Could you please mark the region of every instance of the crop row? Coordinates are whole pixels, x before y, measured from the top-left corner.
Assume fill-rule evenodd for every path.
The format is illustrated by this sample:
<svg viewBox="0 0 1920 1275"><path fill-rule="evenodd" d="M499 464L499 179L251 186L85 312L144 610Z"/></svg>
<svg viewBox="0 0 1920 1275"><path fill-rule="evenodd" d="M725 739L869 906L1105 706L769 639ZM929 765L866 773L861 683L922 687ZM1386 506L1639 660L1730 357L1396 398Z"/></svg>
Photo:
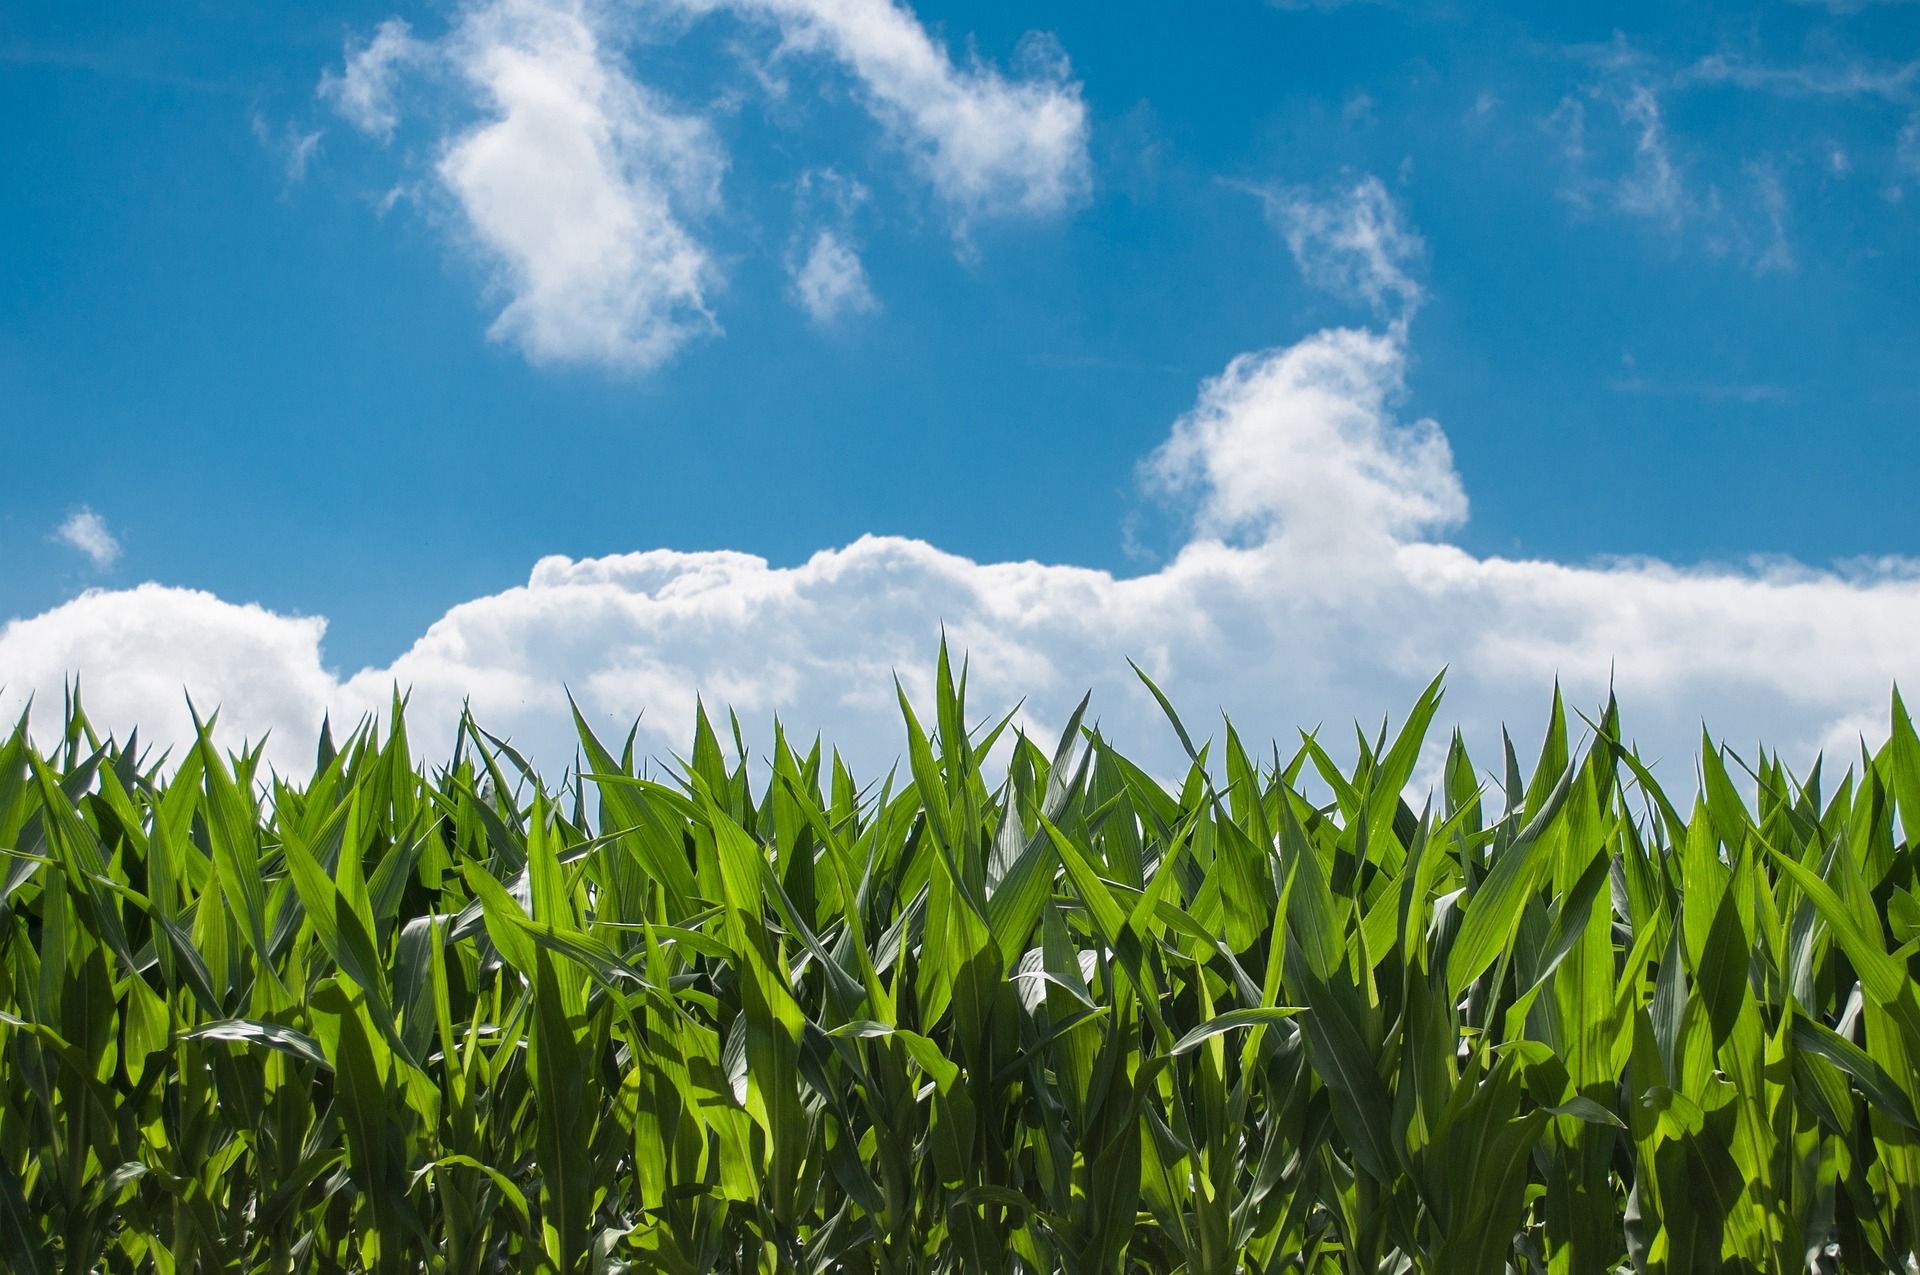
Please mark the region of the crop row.
<svg viewBox="0 0 1920 1275"><path fill-rule="evenodd" d="M1166 711L1193 764L1175 787L1156 781L1075 714L1053 751L968 715L943 651L934 714L924 728L902 695L906 753L897 773L863 784L816 742L755 757L700 715L689 754L660 769L580 728L582 764L552 787L470 720L446 766L416 764L402 717L321 742L311 777L295 782L201 737L171 758L99 738L75 701L58 746L36 750L23 722L0 746L0 1257L13 1271L1072 1272L1771 1272L1912 1270L1920 1247L1920 1006L1911 972L1919 934L1920 743L1896 694L1888 743L1835 777L1702 744L1696 793L1677 805L1625 745L1614 707L1569 725L1559 700L1530 774L1510 746L1484 775L1454 736L1431 799L1405 799L1441 699L1436 682L1392 737L1360 738L1344 767L1314 737L1254 754L1229 724L1204 748Z"/></svg>

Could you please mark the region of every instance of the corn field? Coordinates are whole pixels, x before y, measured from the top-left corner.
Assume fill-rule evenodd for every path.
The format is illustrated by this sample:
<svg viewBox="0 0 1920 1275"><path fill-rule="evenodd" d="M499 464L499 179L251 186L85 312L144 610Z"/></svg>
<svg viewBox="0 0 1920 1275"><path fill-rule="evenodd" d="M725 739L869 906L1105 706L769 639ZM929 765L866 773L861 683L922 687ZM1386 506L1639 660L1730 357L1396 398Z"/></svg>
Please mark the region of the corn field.
<svg viewBox="0 0 1920 1275"><path fill-rule="evenodd" d="M1251 753L1230 725L1203 747L1160 699L1192 766L1174 787L1155 780L1077 714L1048 751L999 721L972 725L944 650L927 727L902 695L905 753L897 773L862 783L832 753L777 737L761 758L699 716L689 754L660 766L604 745L581 719L579 764L554 788L470 719L444 768L415 762L402 715L320 742L310 780L272 775L257 748L223 753L208 722L193 748L161 758L98 736L76 698L47 754L19 726L0 749L0 1262L14 1272L958 1272L1173 1273L1907 1271L1920 1251L1920 1004L1910 972L1919 934L1920 741L1895 693L1889 742L1840 775L1701 743L1695 795L1677 805L1627 744L1614 706L1570 723L1559 699L1530 775L1511 746L1483 772L1454 735L1431 798L1405 800L1440 701L1439 682L1343 769L1315 737Z"/></svg>

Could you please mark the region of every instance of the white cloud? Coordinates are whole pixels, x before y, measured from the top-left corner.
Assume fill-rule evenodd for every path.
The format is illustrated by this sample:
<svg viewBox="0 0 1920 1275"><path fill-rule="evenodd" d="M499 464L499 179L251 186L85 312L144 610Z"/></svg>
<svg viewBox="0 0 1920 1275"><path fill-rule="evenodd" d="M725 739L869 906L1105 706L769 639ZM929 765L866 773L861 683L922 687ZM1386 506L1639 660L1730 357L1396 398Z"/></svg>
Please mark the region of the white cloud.
<svg viewBox="0 0 1920 1275"><path fill-rule="evenodd" d="M110 567L121 554L121 546L100 516L89 508L83 507L63 521L53 534L57 540L81 552L98 568Z"/></svg>
<svg viewBox="0 0 1920 1275"><path fill-rule="evenodd" d="M1620 393L1661 397L1688 397L1712 403L1732 402L1751 405L1785 402L1793 397L1791 391L1783 385L1765 382L1656 381L1636 374L1628 374L1609 382L1609 388Z"/></svg>
<svg viewBox="0 0 1920 1275"><path fill-rule="evenodd" d="M1250 533L1268 543L1286 542L1305 563L1315 559L1334 571L1351 559L1376 559L1384 545L1462 522L1468 509L1444 435L1431 419L1398 425L1388 409L1402 393L1403 345L1397 336L1338 328L1280 350L1241 356L1202 388L1197 406L1173 426L1172 436L1147 462L1148 479L1165 489L1194 496L1201 532L1212 535Z"/></svg>
<svg viewBox="0 0 1920 1275"><path fill-rule="evenodd" d="M457 71L488 105L492 118L451 140L438 164L438 177L456 202L499 291L509 298L489 333L517 345L534 362L588 362L639 370L657 366L693 336L716 329L706 298L716 272L710 254L683 223L682 215L714 207L726 157L708 126L699 118L675 114L628 74L580 7L537 0L498 0L469 14L448 45Z"/></svg>
<svg viewBox="0 0 1920 1275"><path fill-rule="evenodd" d="M860 83L867 106L908 151L939 194L965 222L1004 214L1053 215L1079 204L1090 186L1087 110L1065 54L1048 36L1030 36L1021 49L1022 78L1010 78L984 62L961 68L933 40L911 11L888 0L720 0L743 12L767 16L779 24L788 51L825 53L843 63Z"/></svg>
<svg viewBox="0 0 1920 1275"><path fill-rule="evenodd" d="M1697 84L1724 84L1750 90L1805 97L1878 97L1897 102L1912 100L1920 74L1920 61L1892 64L1872 64L1856 60L1792 65L1760 64L1735 54L1717 53L1702 58L1673 77L1676 88Z"/></svg>
<svg viewBox="0 0 1920 1275"><path fill-rule="evenodd" d="M1619 105L1621 118L1634 132L1632 168L1617 186L1617 197L1622 211L1677 222L1683 212L1685 196L1680 175L1669 148L1659 100L1651 88L1643 85L1631 88Z"/></svg>
<svg viewBox="0 0 1920 1275"><path fill-rule="evenodd" d="M66 678L79 674L87 707L124 737L137 725L143 739L178 749L193 738L184 695L189 690L203 716L218 706L223 736L231 745L275 731L275 755L285 767L308 755L326 705L341 697L342 685L320 665L325 620L278 615L253 605L233 605L208 593L147 583L127 590L92 590L40 616L0 626L0 658L10 673L4 696L17 712L31 694L39 705L57 704ZM38 729L51 727L44 708L35 713Z"/></svg>
<svg viewBox="0 0 1920 1275"><path fill-rule="evenodd" d="M325 70L318 84L316 94L359 131L384 140L390 139L400 121L395 99L400 72L431 57L431 47L413 38L408 22L394 17L381 23L372 38L362 44L348 41L341 71Z"/></svg>
<svg viewBox="0 0 1920 1275"><path fill-rule="evenodd" d="M1751 270L1757 275L1795 270L1796 262L1787 233L1788 203L1778 171L1772 164L1757 164L1749 166L1759 205L1767 225L1763 239L1748 249L1747 254Z"/></svg>
<svg viewBox="0 0 1920 1275"><path fill-rule="evenodd" d="M1612 212L1658 225L1673 245L1696 244L1759 275L1792 270L1797 262L1788 234L1792 205L1777 161L1770 155L1751 157L1736 167L1727 159L1678 142L1667 127L1666 101L1674 93L1709 82L1784 92L1841 92L1824 71L1756 67L1726 55L1710 56L1679 72L1663 65L1616 34L1609 43L1568 50L1594 70L1577 94L1564 98L1546 124L1558 136L1565 166L1560 196L1585 213Z"/></svg>
<svg viewBox="0 0 1920 1275"><path fill-rule="evenodd" d="M299 182L303 179L321 140L321 133L316 130L300 134L292 138L287 157L287 174L290 182Z"/></svg>
<svg viewBox="0 0 1920 1275"><path fill-rule="evenodd" d="M1036 562L980 563L911 539L867 537L786 568L743 553L662 551L538 562L526 584L453 607L392 663L343 676L324 666L322 623L157 585L89 594L0 630L1 716L32 694L56 704L63 677L78 670L100 724L177 742L185 726L182 685L237 733L275 732L271 755L283 766L303 766L322 711L338 722L381 709L394 682L411 689L416 738L446 740L462 702L556 771L573 757L564 691L571 688L596 726L611 734L644 710L643 743L659 755L686 747L695 692L736 707L761 741L775 713L803 733L821 730L868 774L900 752L891 671L925 704L939 626L970 656L976 713L1027 702L1022 718L1044 738L1089 686L1103 730L1164 773L1181 766L1178 745L1124 662L1131 656L1157 677L1202 736L1222 706L1256 739L1324 721L1338 739L1346 722L1400 711L1441 665L1450 667L1446 721L1461 723L1483 763L1495 762L1499 722L1537 739L1552 678L1561 677L1572 705L1593 708L1616 681L1629 729L1682 785L1701 720L1740 745L1760 737L1803 763L1820 746L1848 761L1855 731L1883 721L1890 682L1920 685L1920 566L1899 560L1826 571L1785 564L1689 568L1643 559L1574 564L1478 556L1434 538L1465 514L1465 499L1438 426L1395 416L1406 354L1399 335L1337 330L1237 361L1207 386L1154 462L1196 502L1197 532L1168 564L1138 577Z"/></svg>
<svg viewBox="0 0 1920 1275"><path fill-rule="evenodd" d="M1279 229L1307 282L1340 295L1365 301L1381 314L1407 319L1423 298L1423 290L1408 270L1424 249L1423 241L1409 226L1382 181L1369 174L1351 186L1323 194L1298 188L1256 188L1274 225Z"/></svg>
<svg viewBox="0 0 1920 1275"><path fill-rule="evenodd" d="M1844 15L1851 14L1879 5L1897 6L1915 3L1917 0L1791 0L1792 3L1805 6L1816 6L1825 8L1832 13Z"/></svg>
<svg viewBox="0 0 1920 1275"><path fill-rule="evenodd" d="M850 315L876 311L878 306L859 255L832 230L820 230L805 255L789 263L794 299L815 322L828 323Z"/></svg>
<svg viewBox="0 0 1920 1275"><path fill-rule="evenodd" d="M444 133L433 148L439 193L454 215L437 220L459 226L504 305L489 331L537 362L582 363L645 371L668 359L691 339L720 330L709 300L719 285L718 252L702 240L701 221L717 211L726 151L705 116L675 107L633 75L631 47L668 48L691 19L720 10L778 27L783 56L820 55L851 71L861 101L905 151L948 208L963 245L973 224L990 217L1058 214L1078 204L1090 185L1086 109L1064 54L1048 36L1030 36L1020 47L1017 76L977 61L959 67L908 9L882 0L464 0L445 36L423 41L398 17L384 22L365 43L349 43L341 68L323 73L317 94L360 131L388 141L401 123L400 92L412 82L435 88L431 119L481 117ZM822 272L839 266L840 306L859 303L846 238L835 233L840 252L814 253Z"/></svg>
<svg viewBox="0 0 1920 1275"><path fill-rule="evenodd" d="M276 130L258 110L250 112L249 123L255 139L280 160L286 182L290 187L303 181L322 140L322 133L318 130L302 131L289 122Z"/></svg>

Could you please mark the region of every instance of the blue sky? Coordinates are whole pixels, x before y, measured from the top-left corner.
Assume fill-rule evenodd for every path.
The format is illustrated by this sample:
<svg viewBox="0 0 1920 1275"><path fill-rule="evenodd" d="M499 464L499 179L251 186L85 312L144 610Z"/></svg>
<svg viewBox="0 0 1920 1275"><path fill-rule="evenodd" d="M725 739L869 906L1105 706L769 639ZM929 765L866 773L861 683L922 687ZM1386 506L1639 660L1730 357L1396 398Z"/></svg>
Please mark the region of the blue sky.
<svg viewBox="0 0 1920 1275"><path fill-rule="evenodd" d="M46 619L90 589L132 604L142 583L328 622L318 660L330 678L404 674L406 655L450 609L513 591L546 554L587 562L642 550L737 551L789 570L871 533L922 543L970 564L1035 561L1154 581L1196 544L1258 545L1283 521L1227 514L1224 479L1171 480L1154 459L1231 360L1346 328L1390 343L1386 436L1436 421L1463 507L1406 523L1395 542L1444 543L1477 563L1534 562L1604 571L1623 554L1754 584L1797 562L1838 586L1906 599L1920 461L1920 4L1623 5L1478 12L1446 4L832 4L822 0L481 0L398 6L55 5L23 0L0 18L0 243L0 417L13 444L0 523L0 616ZM1858 714L1853 686L1790 725L1813 741ZM1438 665L1487 635L1448 621L1415 655ZM43 636L34 669L109 662ZM916 595L901 632L971 613ZM1592 632L1542 668L1621 657ZM1698 691L1699 711L1745 696L1712 680L1648 685ZM664 656L659 666L738 688L729 668ZM744 698L776 712L815 701L759 686ZM1006 671L1060 670L1043 642ZM554 93L585 131L552 135ZM616 168L613 186L575 163L596 154ZM609 714L638 710L635 691L609 695ZM1356 256L1352 226L1388 235ZM1862 671L1885 687L1894 656ZM1201 701L1235 695L1197 678Z"/></svg>

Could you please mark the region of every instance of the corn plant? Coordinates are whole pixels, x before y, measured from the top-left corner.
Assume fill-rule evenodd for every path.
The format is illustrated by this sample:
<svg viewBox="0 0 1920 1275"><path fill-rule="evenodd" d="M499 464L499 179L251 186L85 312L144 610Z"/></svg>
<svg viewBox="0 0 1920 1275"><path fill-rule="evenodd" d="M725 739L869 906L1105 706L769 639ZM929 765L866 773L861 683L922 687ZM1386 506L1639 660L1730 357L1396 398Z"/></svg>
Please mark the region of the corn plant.
<svg viewBox="0 0 1920 1275"><path fill-rule="evenodd" d="M832 752L776 734L763 758L698 714L688 755L657 767L579 723L580 760L556 786L469 719L446 766L416 764L399 702L384 729L323 730L309 778L273 774L258 747L223 753L210 720L177 757L98 736L75 695L55 747L36 748L23 720L0 748L0 1262L12 1271L309 1272L1192 1272L1796 1272L1913 1270L1920 1250L1920 1008L1911 974L1920 932L1920 743L1896 692L1888 742L1839 777L1701 743L1694 795L1676 805L1624 737L1614 704L1571 727L1559 697L1530 775L1509 742L1484 774L1454 734L1431 796L1406 796L1441 701L1436 681L1393 735L1360 736L1345 767L1314 736L1251 753L1230 724L1201 746L1160 697L1190 766L1171 787L1127 759L1077 710L1052 751L998 722L972 723L943 649L929 723L901 696L905 764L864 783Z"/></svg>

